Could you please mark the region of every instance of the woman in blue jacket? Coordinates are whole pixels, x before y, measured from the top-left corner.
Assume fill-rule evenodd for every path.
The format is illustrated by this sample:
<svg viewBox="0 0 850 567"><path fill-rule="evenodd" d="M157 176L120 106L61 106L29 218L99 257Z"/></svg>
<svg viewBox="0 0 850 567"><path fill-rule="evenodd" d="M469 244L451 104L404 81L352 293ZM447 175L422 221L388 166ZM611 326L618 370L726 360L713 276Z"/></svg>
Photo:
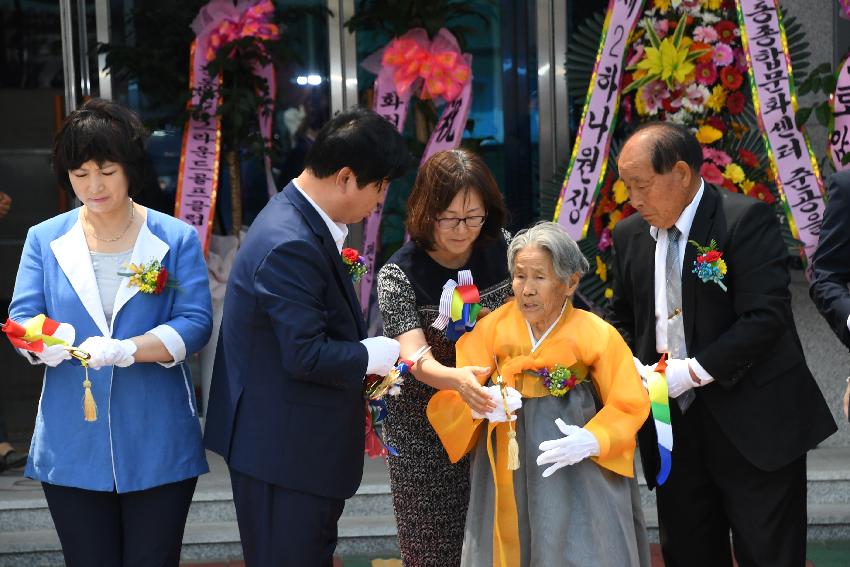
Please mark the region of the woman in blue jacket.
<svg viewBox="0 0 850 567"><path fill-rule="evenodd" d="M115 103L94 99L69 116L55 137L52 166L60 184L73 192L83 206L34 225L27 234L9 314L18 324L40 313L74 328L73 343L90 354L88 375L98 414L93 422L83 418L84 369L60 346L46 347L41 354L26 354L33 363L45 363L46 368L26 476L41 481L68 566L178 566L185 522L198 476L207 471L191 378L184 360L207 342L211 332L211 307L206 267L197 233L184 222L133 203L130 196L139 193L150 163L144 148L145 129L136 115ZM167 271L168 285L163 276L153 290L126 276L129 264L148 265L155 260Z"/></svg>

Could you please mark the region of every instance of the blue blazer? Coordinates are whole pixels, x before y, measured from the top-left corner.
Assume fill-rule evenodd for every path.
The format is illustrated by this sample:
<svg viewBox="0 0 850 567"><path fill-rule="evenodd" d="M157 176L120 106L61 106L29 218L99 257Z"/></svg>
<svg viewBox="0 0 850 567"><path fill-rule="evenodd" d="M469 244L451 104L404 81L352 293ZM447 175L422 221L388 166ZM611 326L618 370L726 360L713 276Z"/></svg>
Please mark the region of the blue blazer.
<svg viewBox="0 0 850 567"><path fill-rule="evenodd" d="M368 359L366 348L358 342L366 336L365 326L349 274L324 221L292 183L265 205L239 249L229 278L211 387L205 433L206 447L224 456L233 469L271 484L329 498L346 499L354 494L362 477L364 442L364 404L362 383Z"/></svg>
<svg viewBox="0 0 850 567"><path fill-rule="evenodd" d="M194 477L208 471L190 376L183 359L202 348L211 334L211 303L206 266L196 232L184 222L149 209L129 260L137 265L157 258L179 284L179 289L167 289L160 295L144 294L122 282L116 297L111 325L105 320L86 239L79 218L79 208L32 226L25 241L9 315L19 323L42 312L54 320L72 324L76 331L75 345L94 335L123 339L151 332L161 338L176 362L166 364L137 363L125 368L109 367L88 371L99 416L95 422L84 422L82 406L84 369L70 360L46 369L26 474L30 478L54 484L93 490L127 492L141 490Z"/></svg>

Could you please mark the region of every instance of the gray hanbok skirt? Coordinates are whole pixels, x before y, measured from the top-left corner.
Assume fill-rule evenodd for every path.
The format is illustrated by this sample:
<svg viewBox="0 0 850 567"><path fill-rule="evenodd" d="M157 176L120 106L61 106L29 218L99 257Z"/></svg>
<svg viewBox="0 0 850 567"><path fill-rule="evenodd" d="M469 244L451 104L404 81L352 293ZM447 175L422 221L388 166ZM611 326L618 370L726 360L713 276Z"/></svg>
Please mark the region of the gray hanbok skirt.
<svg viewBox="0 0 850 567"><path fill-rule="evenodd" d="M517 413L516 429L519 446L520 468L514 472L513 478L518 517L522 567L650 567L649 547L636 479L625 477L601 467L589 459L560 469L548 478L541 478L546 466L538 467L536 463L540 442L564 437L553 421L560 417L565 423L583 426L597 413L598 402L595 390L590 381L580 384L563 398L549 396L523 399L523 406ZM461 567L491 567L493 560L494 484L486 447L486 437L483 433L471 455L471 494L466 522Z"/></svg>

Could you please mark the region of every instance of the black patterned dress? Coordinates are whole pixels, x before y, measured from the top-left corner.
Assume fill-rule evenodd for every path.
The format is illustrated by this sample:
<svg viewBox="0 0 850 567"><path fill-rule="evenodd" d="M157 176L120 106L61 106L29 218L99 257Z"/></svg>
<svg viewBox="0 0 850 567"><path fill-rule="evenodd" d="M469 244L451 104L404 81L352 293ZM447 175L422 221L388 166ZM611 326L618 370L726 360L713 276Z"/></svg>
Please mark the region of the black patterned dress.
<svg viewBox="0 0 850 567"><path fill-rule="evenodd" d="M415 379L407 379L398 397L387 397L388 413L384 428L387 440L400 455L387 458L402 560L405 567L454 567L459 566L470 490L468 457L452 465L426 416L426 404L437 390ZM455 367L455 345L446 339L444 332L431 327L438 315L438 306L443 286L449 278L457 281L458 270L443 267L412 242L408 242L391 257L378 274L378 299L386 336L395 337L413 329L422 329L435 359L445 366ZM510 294L510 279L507 266L506 241L501 240L483 248L476 248L464 269L469 269L480 294L482 307L497 309Z"/></svg>

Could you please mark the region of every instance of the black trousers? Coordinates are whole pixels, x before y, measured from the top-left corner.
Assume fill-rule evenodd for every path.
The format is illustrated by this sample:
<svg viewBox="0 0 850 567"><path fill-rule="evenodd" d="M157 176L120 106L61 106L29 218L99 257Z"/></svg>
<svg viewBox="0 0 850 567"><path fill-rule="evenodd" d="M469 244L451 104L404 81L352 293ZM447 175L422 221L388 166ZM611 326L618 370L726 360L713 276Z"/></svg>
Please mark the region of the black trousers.
<svg viewBox="0 0 850 567"><path fill-rule="evenodd" d="M185 523L197 480L193 478L136 492L123 493L94 491L42 483L47 502L61 543L67 567L178 567Z"/></svg>
<svg viewBox="0 0 850 567"><path fill-rule="evenodd" d="M670 404L674 441L671 473L666 483L656 489L662 551L666 567L732 567L732 552L740 567L804 567L806 551L806 459L804 455L778 471L768 472L756 468L745 459L724 435L708 409L697 399L683 416L675 402Z"/></svg>
<svg viewBox="0 0 850 567"><path fill-rule="evenodd" d="M333 567L333 555L337 542L337 523L344 507L344 500L332 499L291 490L259 480L230 468L230 474L245 563L246 567Z"/></svg>

